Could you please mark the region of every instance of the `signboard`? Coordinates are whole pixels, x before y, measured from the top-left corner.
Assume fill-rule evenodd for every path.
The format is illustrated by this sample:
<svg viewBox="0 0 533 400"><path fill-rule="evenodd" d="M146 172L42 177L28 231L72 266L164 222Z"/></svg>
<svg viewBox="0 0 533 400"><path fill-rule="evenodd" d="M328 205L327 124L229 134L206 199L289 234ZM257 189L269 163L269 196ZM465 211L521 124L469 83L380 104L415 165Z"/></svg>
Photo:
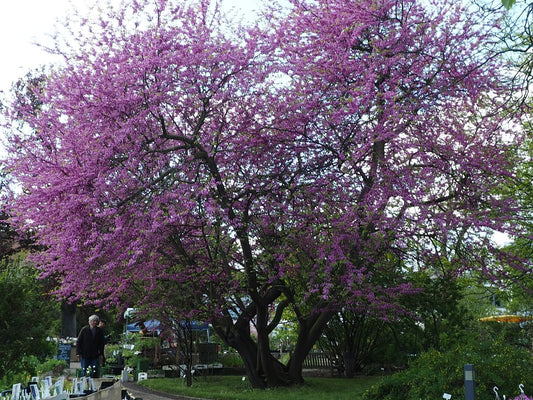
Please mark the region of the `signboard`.
<svg viewBox="0 0 533 400"><path fill-rule="evenodd" d="M71 344L63 343L59 343L58 348L57 360L63 360L67 363L67 367L70 367L70 362L71 350L72 346Z"/></svg>

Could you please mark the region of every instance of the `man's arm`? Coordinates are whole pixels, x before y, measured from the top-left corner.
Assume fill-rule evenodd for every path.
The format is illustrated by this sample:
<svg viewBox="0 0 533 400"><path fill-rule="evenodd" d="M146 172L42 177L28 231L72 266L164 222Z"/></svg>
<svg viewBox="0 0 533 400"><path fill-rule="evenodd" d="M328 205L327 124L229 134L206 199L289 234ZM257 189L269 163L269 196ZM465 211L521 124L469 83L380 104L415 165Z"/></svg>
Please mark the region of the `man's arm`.
<svg viewBox="0 0 533 400"><path fill-rule="evenodd" d="M84 332L84 328L82 328L77 338L76 345L76 354L78 358L80 358L83 345Z"/></svg>

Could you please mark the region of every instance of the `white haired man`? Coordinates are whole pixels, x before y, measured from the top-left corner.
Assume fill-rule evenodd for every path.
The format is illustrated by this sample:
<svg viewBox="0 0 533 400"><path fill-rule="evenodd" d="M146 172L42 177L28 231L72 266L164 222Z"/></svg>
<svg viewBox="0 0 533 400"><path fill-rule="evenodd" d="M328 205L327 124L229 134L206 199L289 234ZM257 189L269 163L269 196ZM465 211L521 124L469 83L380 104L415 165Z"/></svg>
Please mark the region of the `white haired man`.
<svg viewBox="0 0 533 400"><path fill-rule="evenodd" d="M77 339L76 350L78 357L81 362L81 372L82 376L88 375L92 377L99 377L100 358L103 360L104 354L105 339L103 331L98 325L99 321L99 317L96 315L91 315L89 318L89 325L84 326L80 331Z"/></svg>

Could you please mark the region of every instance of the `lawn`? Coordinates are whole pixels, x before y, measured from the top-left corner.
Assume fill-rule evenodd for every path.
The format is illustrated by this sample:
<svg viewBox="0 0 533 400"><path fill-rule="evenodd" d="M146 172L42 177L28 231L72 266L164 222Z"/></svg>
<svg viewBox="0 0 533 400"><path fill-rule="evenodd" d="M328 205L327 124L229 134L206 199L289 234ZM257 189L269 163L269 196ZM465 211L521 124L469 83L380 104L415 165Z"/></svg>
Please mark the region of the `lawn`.
<svg viewBox="0 0 533 400"><path fill-rule="evenodd" d="M351 379L315 377L305 378L305 383L301 386L289 388L281 388L262 390L252 389L247 379L240 376L209 376L197 378L193 383L193 387L187 387L182 378L155 378L141 381L140 384L149 388L169 393L215 400L270 400L274 399L293 400L359 400L368 388L379 381L380 377L358 377Z"/></svg>

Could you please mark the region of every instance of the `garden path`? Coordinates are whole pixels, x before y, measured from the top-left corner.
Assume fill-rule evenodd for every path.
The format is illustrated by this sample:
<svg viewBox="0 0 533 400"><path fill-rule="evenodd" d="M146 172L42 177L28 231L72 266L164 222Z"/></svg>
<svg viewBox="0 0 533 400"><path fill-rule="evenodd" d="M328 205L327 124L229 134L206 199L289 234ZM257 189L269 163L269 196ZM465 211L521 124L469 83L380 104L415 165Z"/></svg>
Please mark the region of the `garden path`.
<svg viewBox="0 0 533 400"><path fill-rule="evenodd" d="M133 400L209 400L207 399L199 399L194 397L175 395L157 391L141 386L134 382L122 382L122 386L128 393Z"/></svg>

